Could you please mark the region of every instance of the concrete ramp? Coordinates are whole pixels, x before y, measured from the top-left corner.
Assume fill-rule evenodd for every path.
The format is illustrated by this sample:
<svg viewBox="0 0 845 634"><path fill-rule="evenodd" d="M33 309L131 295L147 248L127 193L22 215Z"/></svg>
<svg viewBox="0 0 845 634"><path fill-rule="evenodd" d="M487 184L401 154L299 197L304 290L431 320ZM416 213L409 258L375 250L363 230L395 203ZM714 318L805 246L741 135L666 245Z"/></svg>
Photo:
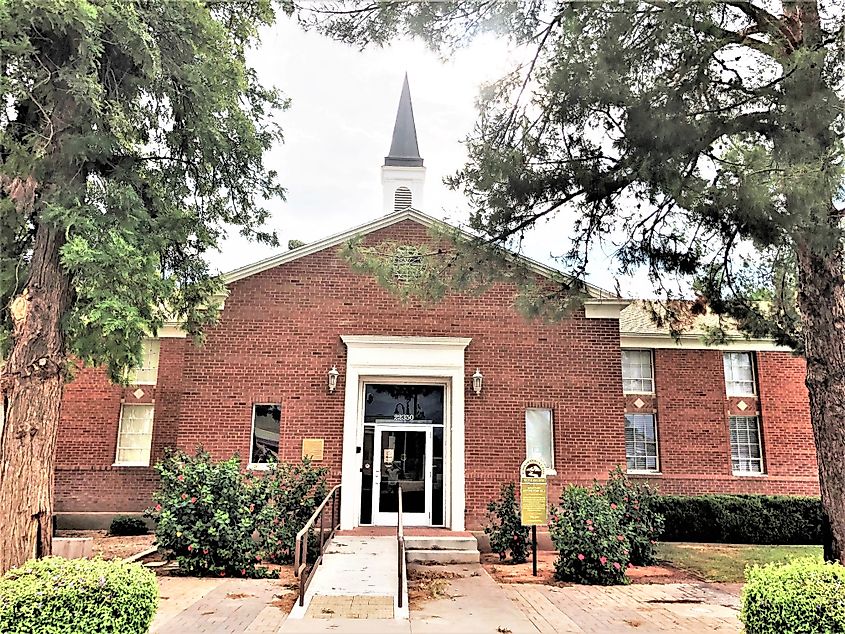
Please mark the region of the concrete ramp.
<svg viewBox="0 0 845 634"><path fill-rule="evenodd" d="M398 562L397 541L395 537L379 536L348 536L336 535L328 545L322 560L305 594L304 607L296 603L288 619L408 619L407 581L404 577L401 589L403 599L401 609L399 605Z"/></svg>

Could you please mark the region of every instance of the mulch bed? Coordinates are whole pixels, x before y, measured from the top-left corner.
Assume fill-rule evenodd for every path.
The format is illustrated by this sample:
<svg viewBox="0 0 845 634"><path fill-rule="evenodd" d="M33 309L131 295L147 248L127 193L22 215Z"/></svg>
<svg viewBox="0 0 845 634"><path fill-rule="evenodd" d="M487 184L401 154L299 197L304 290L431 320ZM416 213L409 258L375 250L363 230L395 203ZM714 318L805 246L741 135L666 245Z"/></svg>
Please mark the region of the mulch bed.
<svg viewBox="0 0 845 634"><path fill-rule="evenodd" d="M528 562L521 564L512 564L506 561L502 563L497 554L489 553L482 555L482 565L493 578L500 583L522 583L564 586L573 584L558 581L554 579L554 563L557 557L557 553L553 551L539 551L538 556L538 576L533 576L531 558ZM627 576L633 584L651 584L684 583L699 581L696 577L685 571L663 564L651 566L633 567L628 569Z"/></svg>
<svg viewBox="0 0 845 634"><path fill-rule="evenodd" d="M61 530L56 533L56 537L76 537L93 538L93 551L95 555L100 555L105 559L126 558L148 549L153 545L155 538L153 534L134 536L111 536L104 530Z"/></svg>

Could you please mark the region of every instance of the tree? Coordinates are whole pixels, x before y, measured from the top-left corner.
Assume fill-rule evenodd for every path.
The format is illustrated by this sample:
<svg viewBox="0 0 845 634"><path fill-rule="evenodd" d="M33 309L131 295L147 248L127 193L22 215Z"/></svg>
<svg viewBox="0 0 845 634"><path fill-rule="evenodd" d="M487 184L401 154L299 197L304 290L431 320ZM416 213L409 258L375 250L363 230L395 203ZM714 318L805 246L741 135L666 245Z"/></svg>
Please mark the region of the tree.
<svg viewBox="0 0 845 634"><path fill-rule="evenodd" d="M5 420L0 438L0 573L32 557L51 553L54 454L63 386L77 364L105 366L114 381L124 380L125 370L140 363L142 340L168 320L178 320L194 335L215 316L213 297L222 288L203 258L231 225L250 238L275 245L276 236L260 229L269 214L262 201L283 196L275 174L264 167L262 155L280 136L271 114L287 104L276 90L262 87L245 60L245 50L257 41L258 30L275 19L269 0L251 2L83 0L0 0L0 92L4 97L0 120L0 296L2 306L4 364L1 380Z"/></svg>
<svg viewBox="0 0 845 634"><path fill-rule="evenodd" d="M472 207L469 225L480 237L460 243L430 277L466 283L466 262L484 263L483 245L515 246L524 232L555 213L567 214L573 225L561 263L577 278L585 273L597 243L612 251L622 275L644 266L665 300L678 299L684 288L673 281L686 279L697 297L693 304L665 301L664 316L673 325L683 322L680 308L716 311L751 336L769 336L804 355L822 501L830 528L824 555L845 563L845 290L842 216L845 211L845 9L835 0L677 1L656 0L593 3L526 0L503 2L464 0L442 3L328 3L300 8L301 20L333 37L362 46L382 44L397 36L418 36L445 53L487 30L509 38L527 53L525 63L481 93L478 124L467 140L469 163L449 181L465 192ZM565 302L579 287L563 283L553 292L535 295L535 306Z"/></svg>

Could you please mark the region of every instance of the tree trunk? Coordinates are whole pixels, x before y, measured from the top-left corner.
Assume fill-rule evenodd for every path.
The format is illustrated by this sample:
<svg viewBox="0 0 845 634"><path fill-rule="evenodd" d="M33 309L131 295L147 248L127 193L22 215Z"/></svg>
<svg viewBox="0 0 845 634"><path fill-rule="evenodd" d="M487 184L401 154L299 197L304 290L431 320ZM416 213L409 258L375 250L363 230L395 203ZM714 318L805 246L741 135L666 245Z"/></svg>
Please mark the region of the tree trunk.
<svg viewBox="0 0 845 634"><path fill-rule="evenodd" d="M69 277L60 265L60 249L64 241L63 233L42 223L37 228L29 278L25 290L12 302L11 309L14 325L14 343L0 377L5 408L5 422L0 430L0 532L4 540L0 552L0 574L30 558L49 555L51 551L53 518L53 489L56 437L59 424L66 360L61 320L70 303Z"/></svg>
<svg viewBox="0 0 845 634"><path fill-rule="evenodd" d="M816 447L825 532L824 555L827 560L845 563L845 284L842 247L834 248L832 254L805 245L797 249L799 272L799 304L803 326L807 367L806 384L809 392L810 412Z"/></svg>

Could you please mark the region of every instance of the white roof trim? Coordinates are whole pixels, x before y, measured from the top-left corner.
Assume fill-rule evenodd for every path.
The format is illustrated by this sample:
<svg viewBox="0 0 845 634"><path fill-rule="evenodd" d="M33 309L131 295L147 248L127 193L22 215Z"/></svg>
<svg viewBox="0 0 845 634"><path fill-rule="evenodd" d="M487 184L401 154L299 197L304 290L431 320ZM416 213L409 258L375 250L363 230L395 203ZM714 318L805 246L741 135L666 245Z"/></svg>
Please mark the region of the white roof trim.
<svg viewBox="0 0 845 634"><path fill-rule="evenodd" d="M223 275L224 284L229 284L275 267L341 244L357 236L371 233L406 220L414 221L426 227L457 228L445 222L432 217L412 208L408 208L388 215L338 234L326 238L236 269ZM510 252L510 254L529 269L545 277L567 276L562 272L523 255ZM586 284L587 292L594 298L619 299L616 295L593 285ZM472 235L459 229L464 234L468 237Z"/></svg>
<svg viewBox="0 0 845 634"><path fill-rule="evenodd" d="M664 334L652 333L635 333L622 331L620 335L620 346L624 349L697 349L730 351L791 352L790 348L779 345L772 340L760 339L748 339L741 337L731 337L726 342L710 345L704 342L704 335L694 334L683 334L677 338L668 333Z"/></svg>

